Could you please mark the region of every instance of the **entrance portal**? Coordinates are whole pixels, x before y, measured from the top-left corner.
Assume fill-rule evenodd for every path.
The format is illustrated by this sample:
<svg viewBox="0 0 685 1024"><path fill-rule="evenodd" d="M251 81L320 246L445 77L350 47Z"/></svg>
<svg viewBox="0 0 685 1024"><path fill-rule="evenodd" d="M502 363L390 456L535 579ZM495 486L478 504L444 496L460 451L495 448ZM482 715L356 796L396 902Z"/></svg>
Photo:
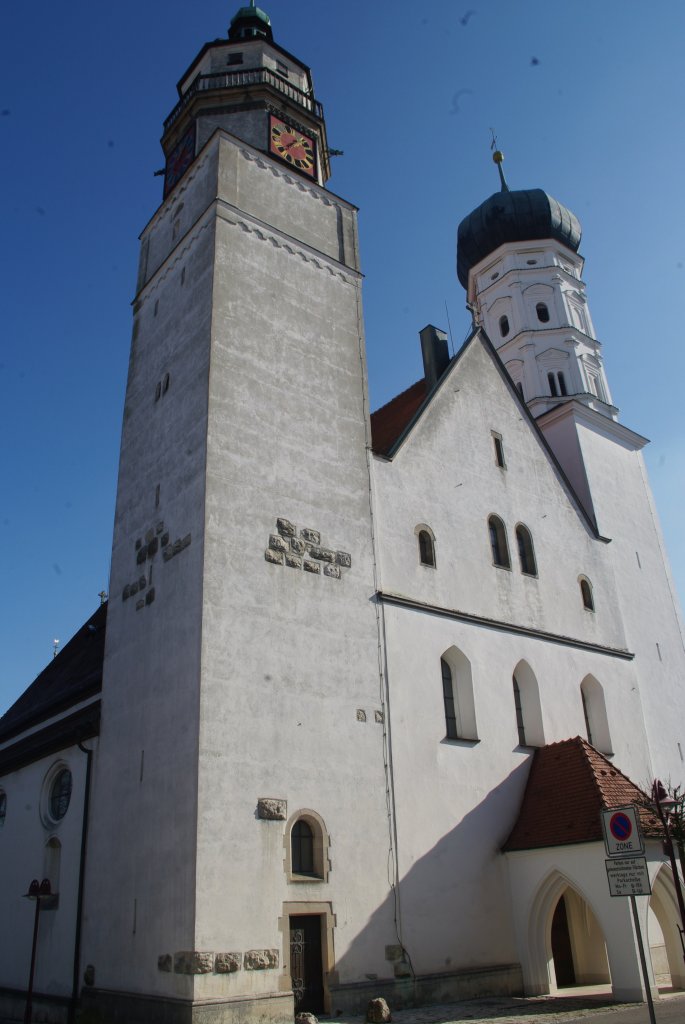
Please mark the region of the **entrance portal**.
<svg viewBox="0 0 685 1024"><path fill-rule="evenodd" d="M563 894L559 899L552 919L551 936L552 951L557 988L575 986L576 981L565 896Z"/></svg>
<svg viewBox="0 0 685 1024"><path fill-rule="evenodd" d="M303 915L289 917L290 939L290 970L295 1001L295 1013L310 1012L316 1014L324 1011L323 969L322 962L321 917L318 915Z"/></svg>

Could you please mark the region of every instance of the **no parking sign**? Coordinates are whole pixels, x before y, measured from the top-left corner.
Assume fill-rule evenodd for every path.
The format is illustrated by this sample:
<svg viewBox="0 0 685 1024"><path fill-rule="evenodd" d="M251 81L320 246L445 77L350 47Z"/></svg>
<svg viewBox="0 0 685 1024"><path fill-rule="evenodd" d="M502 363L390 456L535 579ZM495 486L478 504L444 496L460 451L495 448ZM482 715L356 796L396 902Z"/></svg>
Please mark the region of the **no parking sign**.
<svg viewBox="0 0 685 1024"><path fill-rule="evenodd" d="M603 810L602 815L606 850L609 857L631 857L643 854L645 849L639 826L637 810L633 805Z"/></svg>

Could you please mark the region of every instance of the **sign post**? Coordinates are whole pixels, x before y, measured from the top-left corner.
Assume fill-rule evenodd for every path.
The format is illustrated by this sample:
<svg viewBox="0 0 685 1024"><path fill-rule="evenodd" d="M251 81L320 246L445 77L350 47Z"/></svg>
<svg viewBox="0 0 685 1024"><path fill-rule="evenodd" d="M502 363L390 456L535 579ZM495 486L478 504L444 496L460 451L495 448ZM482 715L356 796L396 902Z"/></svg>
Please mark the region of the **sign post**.
<svg viewBox="0 0 685 1024"><path fill-rule="evenodd" d="M611 897L629 897L636 934L639 954L651 1024L656 1024L655 1015L648 970L635 895L652 895L645 856L645 848L640 829L637 809L631 805L601 811L601 817L608 858L605 862Z"/></svg>

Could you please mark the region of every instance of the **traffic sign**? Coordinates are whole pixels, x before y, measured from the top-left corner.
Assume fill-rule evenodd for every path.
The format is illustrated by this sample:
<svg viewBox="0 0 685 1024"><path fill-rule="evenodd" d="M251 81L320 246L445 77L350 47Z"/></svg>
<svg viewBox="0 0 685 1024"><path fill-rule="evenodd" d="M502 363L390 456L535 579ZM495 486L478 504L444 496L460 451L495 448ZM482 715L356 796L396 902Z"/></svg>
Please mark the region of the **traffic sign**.
<svg viewBox="0 0 685 1024"><path fill-rule="evenodd" d="M624 896L651 895L651 888L649 880L646 859L642 857L630 857L619 859L605 860L611 896Z"/></svg>
<svg viewBox="0 0 685 1024"><path fill-rule="evenodd" d="M607 856L614 858L635 857L644 853L645 849L640 830L637 810L633 805L602 810L602 818Z"/></svg>

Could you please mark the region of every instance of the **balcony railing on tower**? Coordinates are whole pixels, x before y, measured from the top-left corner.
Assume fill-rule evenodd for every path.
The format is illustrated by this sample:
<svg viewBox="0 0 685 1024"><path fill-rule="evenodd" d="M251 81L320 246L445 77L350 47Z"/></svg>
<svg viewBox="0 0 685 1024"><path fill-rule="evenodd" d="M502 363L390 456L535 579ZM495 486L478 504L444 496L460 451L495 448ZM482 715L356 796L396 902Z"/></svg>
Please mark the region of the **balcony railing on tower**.
<svg viewBox="0 0 685 1024"><path fill-rule="evenodd" d="M314 114L318 118L323 118L323 106L307 93L301 90L277 74L266 68L256 68L236 71L215 73L197 76L164 122L165 133L174 124L185 107L197 93L206 91L236 89L254 85L268 85L275 89L307 111Z"/></svg>

